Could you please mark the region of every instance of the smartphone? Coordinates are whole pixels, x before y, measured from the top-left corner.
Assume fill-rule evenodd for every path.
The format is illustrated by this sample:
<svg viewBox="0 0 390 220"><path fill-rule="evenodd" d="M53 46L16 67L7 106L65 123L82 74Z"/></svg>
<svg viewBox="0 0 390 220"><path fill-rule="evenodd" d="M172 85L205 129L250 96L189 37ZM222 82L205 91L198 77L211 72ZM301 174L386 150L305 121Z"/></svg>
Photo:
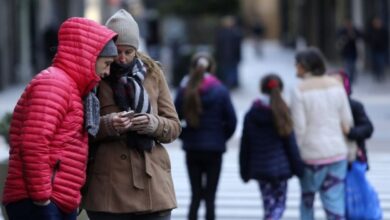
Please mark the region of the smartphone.
<svg viewBox="0 0 390 220"><path fill-rule="evenodd" d="M122 114L121 117L127 117L131 118L134 117L134 113L135 114L133 110L129 110L131 111L128 111Z"/></svg>

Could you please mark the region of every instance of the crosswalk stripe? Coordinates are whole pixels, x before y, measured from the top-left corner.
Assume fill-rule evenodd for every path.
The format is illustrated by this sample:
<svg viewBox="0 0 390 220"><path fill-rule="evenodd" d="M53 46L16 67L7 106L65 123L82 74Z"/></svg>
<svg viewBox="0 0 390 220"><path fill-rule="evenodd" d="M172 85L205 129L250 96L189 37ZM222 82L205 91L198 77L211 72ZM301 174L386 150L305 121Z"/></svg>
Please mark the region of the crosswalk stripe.
<svg viewBox="0 0 390 220"><path fill-rule="evenodd" d="M238 147L229 147L228 151L224 154L222 170L217 193L216 204L216 210L217 220L243 220L262 219L263 213L260 192L256 181L251 181L246 184L242 182L239 176L238 151ZM172 166L172 172L178 204L178 207L172 213L172 220L182 220L187 219L188 209L191 195L187 172L185 164L185 154L180 148L180 142L177 141L167 146L171 158ZM387 186L390 183L388 174L390 170L390 161L387 156L379 153L370 153L371 165L371 170L367 173L367 177L378 193L383 211L383 219L390 219L390 187ZM298 178L294 177L289 180L286 209L282 218L286 220L299 220L300 189ZM317 194L314 207L316 219L320 220L325 219L325 215L318 195ZM203 217L205 212L203 202L199 210L199 217ZM235 145L238 142L234 141Z"/></svg>

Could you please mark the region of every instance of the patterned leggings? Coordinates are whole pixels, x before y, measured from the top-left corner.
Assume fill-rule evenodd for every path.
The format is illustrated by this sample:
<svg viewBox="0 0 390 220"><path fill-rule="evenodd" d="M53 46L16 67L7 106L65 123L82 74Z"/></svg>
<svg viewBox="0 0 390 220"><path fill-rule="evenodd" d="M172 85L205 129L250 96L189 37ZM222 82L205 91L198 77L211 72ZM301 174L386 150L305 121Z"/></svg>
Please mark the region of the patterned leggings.
<svg viewBox="0 0 390 220"><path fill-rule="evenodd" d="M259 184L263 202L264 214L264 219L268 219L277 220L281 219L282 216L285 209L286 204L287 184L287 180L285 180L277 182L271 182L259 180Z"/></svg>
<svg viewBox="0 0 390 220"><path fill-rule="evenodd" d="M328 220L344 220L345 218L344 184L347 168L347 161L343 160L335 163L324 165L305 165L304 174L300 181L302 193L301 198L301 220L314 220L314 211L313 207L315 198L315 193L319 192L323 208L324 208Z"/></svg>

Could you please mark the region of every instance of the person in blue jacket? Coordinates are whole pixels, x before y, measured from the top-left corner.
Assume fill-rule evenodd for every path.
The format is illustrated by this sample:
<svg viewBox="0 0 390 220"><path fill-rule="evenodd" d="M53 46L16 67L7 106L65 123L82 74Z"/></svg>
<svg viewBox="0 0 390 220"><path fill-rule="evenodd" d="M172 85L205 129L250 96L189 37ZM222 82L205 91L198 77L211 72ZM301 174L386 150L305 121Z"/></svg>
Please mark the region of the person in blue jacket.
<svg viewBox="0 0 390 220"><path fill-rule="evenodd" d="M240 174L243 181L247 182L251 179L258 181L263 202L264 214L264 219L269 219L276 220L281 219L286 206L287 184L288 179L294 175L301 176L303 172L303 164L298 149L293 130L293 124L288 107L282 97L283 83L280 77L275 74L268 74L261 79L260 88L262 96L254 101L253 104L245 116L239 155L240 170Z"/></svg>
<svg viewBox="0 0 390 220"><path fill-rule="evenodd" d="M337 77L339 81L343 84L347 94L351 109L354 122L354 124L347 134L345 134L348 139L356 142L358 148L357 151L356 159L361 162L367 163L367 169L369 168L368 163L368 158L365 140L370 138L373 134L374 128L372 123L365 111L364 106L361 102L355 99L351 98L352 91L351 86L350 80L348 74L342 69L336 71L331 71L329 74Z"/></svg>
<svg viewBox="0 0 390 220"><path fill-rule="evenodd" d="M186 153L186 161L192 194L188 217L189 220L196 220L201 200L204 200L206 204L206 220L215 220L215 198L222 165L222 156L226 149L226 143L233 134L235 130L237 121L235 112L228 89L213 75L215 63L211 56L207 53L200 52L194 55L191 61L189 74L183 78L177 93L175 100L175 104L179 117L184 123L181 135L179 137L182 141L182 146Z"/></svg>

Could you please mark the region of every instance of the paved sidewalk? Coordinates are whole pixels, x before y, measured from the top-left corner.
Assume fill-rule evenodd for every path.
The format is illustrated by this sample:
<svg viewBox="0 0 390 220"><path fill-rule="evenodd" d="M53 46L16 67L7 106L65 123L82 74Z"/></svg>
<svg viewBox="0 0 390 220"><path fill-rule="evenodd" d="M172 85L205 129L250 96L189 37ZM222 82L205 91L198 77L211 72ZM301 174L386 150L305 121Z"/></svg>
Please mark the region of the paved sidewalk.
<svg viewBox="0 0 390 220"><path fill-rule="evenodd" d="M294 51L280 47L276 42L268 42L263 45L264 57L255 57L250 41L243 45L243 60L240 66L240 76L241 88L232 92L232 97L238 116L238 126L233 137L228 143L228 149L224 156L222 173L217 194L216 204L217 220L240 220L261 219L262 213L261 199L258 187L254 180L245 185L239 178L238 165L238 149L244 115L255 98L259 95L258 86L259 79L268 72L274 72L280 74L285 84L285 95L288 100L290 90L297 82L295 71ZM383 219L390 219L390 191L386 185L390 182L390 178L387 174L390 170L390 150L389 146L390 140L390 80L379 84L375 82L366 74L361 74L357 84L353 86L353 96L364 103L367 111L375 126L375 132L372 138L367 143L371 161L371 171L367 174L370 180L379 193L384 213ZM178 220L186 219L189 203L190 191L183 152L180 148L180 141L178 140L167 146L171 157L173 174L178 201L178 208L173 211L173 219ZM287 206L283 219L292 220L299 219L299 196L300 191L297 179L293 178L289 182ZM315 205L317 219L325 219L318 196ZM204 208L202 204L199 217L204 215Z"/></svg>

